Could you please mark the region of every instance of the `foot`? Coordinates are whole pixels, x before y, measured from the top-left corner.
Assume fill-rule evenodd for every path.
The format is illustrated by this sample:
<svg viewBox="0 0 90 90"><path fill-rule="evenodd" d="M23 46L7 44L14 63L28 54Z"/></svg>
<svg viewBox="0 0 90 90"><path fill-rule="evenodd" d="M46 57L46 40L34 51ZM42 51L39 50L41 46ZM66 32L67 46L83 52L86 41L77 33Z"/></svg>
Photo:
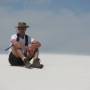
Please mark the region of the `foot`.
<svg viewBox="0 0 90 90"><path fill-rule="evenodd" d="M33 68L37 68L42 69L43 68L43 64L37 65L31 64L32 69Z"/></svg>
<svg viewBox="0 0 90 90"><path fill-rule="evenodd" d="M31 67L31 63L30 63L28 58L26 58L24 59L25 67L30 69Z"/></svg>
<svg viewBox="0 0 90 90"><path fill-rule="evenodd" d="M42 69L43 68L43 64L40 64L40 59L38 58L34 60L33 63L32 65L31 63L31 67L36 68Z"/></svg>
<svg viewBox="0 0 90 90"><path fill-rule="evenodd" d="M25 62L25 67L29 69L31 68L31 63L27 62L26 64Z"/></svg>

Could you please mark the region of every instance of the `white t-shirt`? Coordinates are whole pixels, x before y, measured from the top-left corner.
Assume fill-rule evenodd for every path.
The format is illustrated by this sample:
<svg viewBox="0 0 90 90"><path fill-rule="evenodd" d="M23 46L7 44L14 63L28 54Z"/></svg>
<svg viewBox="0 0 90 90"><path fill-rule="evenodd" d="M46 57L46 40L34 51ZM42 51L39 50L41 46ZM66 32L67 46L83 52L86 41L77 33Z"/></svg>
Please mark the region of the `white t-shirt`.
<svg viewBox="0 0 90 90"><path fill-rule="evenodd" d="M25 47L25 35L24 38L20 38L19 36L19 41L22 46L22 51L24 52L26 48ZM12 45L12 43L11 43L13 40L17 40L17 34L13 34L10 39L10 44ZM36 40L35 39L29 36L28 37L28 44L30 45L32 41Z"/></svg>

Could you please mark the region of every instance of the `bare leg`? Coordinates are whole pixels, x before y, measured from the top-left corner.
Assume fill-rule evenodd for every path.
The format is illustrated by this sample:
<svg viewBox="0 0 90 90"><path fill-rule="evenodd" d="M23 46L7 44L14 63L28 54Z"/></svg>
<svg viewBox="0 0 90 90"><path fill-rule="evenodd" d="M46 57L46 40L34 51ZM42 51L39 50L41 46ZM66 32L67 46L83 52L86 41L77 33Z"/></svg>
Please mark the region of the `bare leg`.
<svg viewBox="0 0 90 90"><path fill-rule="evenodd" d="M22 60L23 61L25 57L21 50L22 49L13 49L12 52L15 56L21 58Z"/></svg>
<svg viewBox="0 0 90 90"><path fill-rule="evenodd" d="M34 60L38 59L39 54L39 50L37 50L34 55L33 60Z"/></svg>
<svg viewBox="0 0 90 90"><path fill-rule="evenodd" d="M32 67L37 68L43 68L43 66L44 65L40 64L40 59L38 58L39 54L39 50L37 50L34 55L33 60Z"/></svg>
<svg viewBox="0 0 90 90"><path fill-rule="evenodd" d="M39 56L39 50L37 48L32 56L29 55L31 54L27 54L30 56L27 56L33 59L32 62L31 67L36 68L43 68L43 66L44 65L40 64L40 60L38 56Z"/></svg>

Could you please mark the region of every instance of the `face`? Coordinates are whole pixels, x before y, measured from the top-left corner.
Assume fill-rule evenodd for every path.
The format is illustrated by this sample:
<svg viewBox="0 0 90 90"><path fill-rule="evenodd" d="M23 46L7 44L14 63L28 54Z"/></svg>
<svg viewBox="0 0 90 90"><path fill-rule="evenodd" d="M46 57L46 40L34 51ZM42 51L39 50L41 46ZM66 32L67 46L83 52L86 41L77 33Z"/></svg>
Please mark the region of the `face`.
<svg viewBox="0 0 90 90"><path fill-rule="evenodd" d="M18 33L22 35L25 35L26 29L28 28L24 27L18 27Z"/></svg>

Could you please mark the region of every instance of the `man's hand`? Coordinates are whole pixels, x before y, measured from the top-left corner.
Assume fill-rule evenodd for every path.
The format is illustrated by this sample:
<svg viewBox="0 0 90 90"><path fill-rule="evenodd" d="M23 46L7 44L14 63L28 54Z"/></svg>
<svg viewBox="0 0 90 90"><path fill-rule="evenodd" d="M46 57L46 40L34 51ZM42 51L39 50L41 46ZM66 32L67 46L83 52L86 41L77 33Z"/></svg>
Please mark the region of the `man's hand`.
<svg viewBox="0 0 90 90"><path fill-rule="evenodd" d="M28 49L29 54L32 56L34 56L35 53L37 49L41 47L41 43L37 41L33 41L31 44L31 45Z"/></svg>
<svg viewBox="0 0 90 90"><path fill-rule="evenodd" d="M35 40L31 43L31 47L37 48L41 47L41 43L39 41L35 41Z"/></svg>

